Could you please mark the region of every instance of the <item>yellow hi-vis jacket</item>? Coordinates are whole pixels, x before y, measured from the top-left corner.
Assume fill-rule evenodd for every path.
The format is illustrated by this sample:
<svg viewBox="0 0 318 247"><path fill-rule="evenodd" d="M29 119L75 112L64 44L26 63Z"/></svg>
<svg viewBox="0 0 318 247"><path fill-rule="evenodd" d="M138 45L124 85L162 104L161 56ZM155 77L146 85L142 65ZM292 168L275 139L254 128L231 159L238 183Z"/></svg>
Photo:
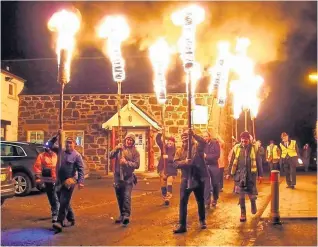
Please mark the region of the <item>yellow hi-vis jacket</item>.
<svg viewBox="0 0 318 247"><path fill-rule="evenodd" d="M277 145L272 145L274 146L268 145L270 146L267 146L266 154L266 158L268 162L273 162L275 163L279 161L280 157L280 150L279 150Z"/></svg>
<svg viewBox="0 0 318 247"><path fill-rule="evenodd" d="M237 169L238 164L238 160L240 155L241 149L244 147L241 147L241 144L236 144L234 147L233 151L234 153L234 159L233 164L231 170L231 175L235 175L235 173ZM256 146L252 145L250 153L251 165L251 171L252 173L256 173L257 171L256 156L256 152L255 147Z"/></svg>
<svg viewBox="0 0 318 247"><path fill-rule="evenodd" d="M288 155L289 157L293 157L297 156L296 143L296 141L295 140L291 140L289 145L288 146L287 148L283 143L280 143L281 151L282 149L281 157L284 158Z"/></svg>

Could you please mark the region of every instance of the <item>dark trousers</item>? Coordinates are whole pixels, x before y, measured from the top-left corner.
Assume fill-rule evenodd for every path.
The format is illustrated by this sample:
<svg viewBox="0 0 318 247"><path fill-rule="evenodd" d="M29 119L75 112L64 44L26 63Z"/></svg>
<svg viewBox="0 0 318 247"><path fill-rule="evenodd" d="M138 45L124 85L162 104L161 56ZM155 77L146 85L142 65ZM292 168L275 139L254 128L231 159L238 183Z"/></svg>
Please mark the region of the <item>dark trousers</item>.
<svg viewBox="0 0 318 247"><path fill-rule="evenodd" d="M220 170L217 165L210 165L208 166L207 167L208 172L208 176L205 180L205 190L204 195L205 205L210 205L211 203L211 191L213 191L213 200L218 200L219 196L219 188L220 174Z"/></svg>
<svg viewBox="0 0 318 247"><path fill-rule="evenodd" d="M179 223L184 226L186 226L187 222L187 209L189 198L191 194L191 192L194 192L198 207L198 213L200 222L201 221L205 220L205 216L204 197L204 182L200 181L199 182L197 187L192 189L187 189L187 179L182 179L180 187L180 195L179 216Z"/></svg>
<svg viewBox="0 0 318 247"><path fill-rule="evenodd" d="M58 213L60 205L58 196L55 188L55 184L51 183L45 183L45 189L49 202L49 203L51 207L51 211L52 217L57 216L58 216Z"/></svg>
<svg viewBox="0 0 318 247"><path fill-rule="evenodd" d="M133 185L133 184L134 183L125 181L123 182L119 182L115 187L115 191L117 199L119 209L121 217L130 217L131 213L131 197Z"/></svg>
<svg viewBox="0 0 318 247"><path fill-rule="evenodd" d="M285 158L283 161L283 164L284 170L286 177L286 182L288 186L292 186L296 185L296 168L298 160L298 157L296 156L294 157Z"/></svg>
<svg viewBox="0 0 318 247"><path fill-rule="evenodd" d="M219 183L219 189L223 189L224 181L224 167L220 168L219 169L220 171L219 176L220 174Z"/></svg>
<svg viewBox="0 0 318 247"><path fill-rule="evenodd" d="M275 163L271 162L269 163L270 169L270 171L275 170L280 170L280 168L279 163Z"/></svg>
<svg viewBox="0 0 318 247"><path fill-rule="evenodd" d="M60 206L58 216L58 222L63 223L65 219L65 218L69 221L73 221L75 220L75 216L72 208L70 203L75 186L76 185L72 185L70 189L68 189L64 186L63 185L58 193L59 200L60 202Z"/></svg>

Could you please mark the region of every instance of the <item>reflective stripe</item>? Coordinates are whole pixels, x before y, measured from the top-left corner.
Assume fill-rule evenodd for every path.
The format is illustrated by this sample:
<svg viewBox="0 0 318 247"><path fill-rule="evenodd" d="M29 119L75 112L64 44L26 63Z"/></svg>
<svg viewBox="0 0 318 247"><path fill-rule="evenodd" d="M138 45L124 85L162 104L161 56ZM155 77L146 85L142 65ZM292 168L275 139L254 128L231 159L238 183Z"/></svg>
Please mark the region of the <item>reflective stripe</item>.
<svg viewBox="0 0 318 247"><path fill-rule="evenodd" d="M231 171L231 175L234 175L237 169L238 161L241 149L241 144L237 144L234 148L234 152L235 156L232 167ZM250 152L251 166L251 172L255 172L256 174L257 170L256 157L256 153L254 145L253 145Z"/></svg>
<svg viewBox="0 0 318 247"><path fill-rule="evenodd" d="M278 149L277 145L274 145L272 151L270 146L267 146L267 159L270 159L271 157L271 155L273 155L272 159L277 160L275 159L279 159L278 152L277 148Z"/></svg>
<svg viewBox="0 0 318 247"><path fill-rule="evenodd" d="M296 142L295 140L291 140L291 141L288 147L287 148L281 143L280 142L280 146L282 150L282 152L281 157L284 158L288 155L289 157L293 157L297 156L296 146Z"/></svg>

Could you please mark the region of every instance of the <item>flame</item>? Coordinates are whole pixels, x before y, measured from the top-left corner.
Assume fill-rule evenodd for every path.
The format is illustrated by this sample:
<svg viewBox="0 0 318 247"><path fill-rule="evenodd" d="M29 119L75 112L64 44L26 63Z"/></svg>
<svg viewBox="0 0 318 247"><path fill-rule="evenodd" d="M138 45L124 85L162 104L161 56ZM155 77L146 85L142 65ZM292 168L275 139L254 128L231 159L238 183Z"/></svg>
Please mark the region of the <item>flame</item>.
<svg viewBox="0 0 318 247"><path fill-rule="evenodd" d="M98 37L108 39L107 46L107 53L112 63L113 71L113 77L114 81L123 81L125 78L125 62L122 57L121 50L121 43L129 37L130 30L125 18L121 16L106 16L102 21L98 29Z"/></svg>
<svg viewBox="0 0 318 247"><path fill-rule="evenodd" d="M60 64L60 55L62 49L67 51L67 57L65 63L66 67L67 81L71 80L70 79L70 69L72 53L74 49L75 45L75 35L78 31L80 27L80 20L79 16L75 13L70 11L65 10L61 10L61 11L54 13L50 19L48 23L49 30L53 32L57 32L56 51L58 59L58 64Z"/></svg>
<svg viewBox="0 0 318 247"><path fill-rule="evenodd" d="M254 68L255 64L247 55L247 49L250 44L250 40L247 38L238 38L236 48L236 55L233 57L231 66L235 72L239 75L239 79L232 82L230 90L233 94L234 114L234 118L237 119L243 110L250 110L252 118L256 118L258 111L260 103L259 95L259 90L264 81L262 77L254 74Z"/></svg>
<svg viewBox="0 0 318 247"><path fill-rule="evenodd" d="M175 12L174 12L171 17L173 23L178 26L182 26L182 34L178 42L178 47L180 51L182 60L184 64L184 67L186 71L194 66L195 54L195 41L196 25L204 21L205 15L205 10L200 7L196 5L191 5L183 9Z"/></svg>
<svg viewBox="0 0 318 247"><path fill-rule="evenodd" d="M187 15L191 15L193 19L194 24L196 25L202 23L205 18L205 13L204 9L196 5L191 5L187 7L178 11L174 12L171 17L172 21L174 25L179 26L184 25L184 22Z"/></svg>
<svg viewBox="0 0 318 247"><path fill-rule="evenodd" d="M218 89L218 101L219 105L223 106L225 102L226 98L226 94L228 81L229 77L230 63L231 55L229 50L230 48L230 43L226 41L222 41L218 43L218 55L216 65L212 68L210 70L211 78L211 82L208 90L211 95L213 91Z"/></svg>
<svg viewBox="0 0 318 247"><path fill-rule="evenodd" d="M165 74L168 68L170 57L170 49L168 44L165 39L161 38L155 42L149 49L149 53L150 59L152 63L154 71L154 87L157 98L159 104L164 104L166 100L166 83Z"/></svg>

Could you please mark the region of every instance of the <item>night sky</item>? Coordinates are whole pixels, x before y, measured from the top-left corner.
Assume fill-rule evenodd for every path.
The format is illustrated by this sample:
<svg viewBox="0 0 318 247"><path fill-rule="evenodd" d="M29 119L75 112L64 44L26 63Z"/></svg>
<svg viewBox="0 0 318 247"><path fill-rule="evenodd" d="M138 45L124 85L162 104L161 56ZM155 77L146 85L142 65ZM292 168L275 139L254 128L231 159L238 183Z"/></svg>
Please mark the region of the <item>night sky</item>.
<svg viewBox="0 0 318 247"><path fill-rule="evenodd" d="M122 93L140 93L153 92L152 70L148 57L148 47L161 35L168 39L169 44L175 44L180 34L181 29L173 26L169 17L172 12L185 4L180 2L51 2L1 2L1 67L10 66L10 71L27 80L23 94L45 94L58 93L58 85L56 81L57 68L53 37L47 27L47 22L54 12L65 7L75 7L82 13L81 30L77 37L77 46L72 64L71 81L66 88L65 93L115 93L117 88L112 79L110 63L103 53L103 42L96 37L95 27L105 14L125 14L131 28L131 37L123 46L123 55L126 61L126 70L127 78L123 85ZM245 36L250 38L252 43L248 54L257 64L257 72L264 77L268 95L261 104L256 122L257 138L267 145L270 139L279 141L281 132L286 131L302 145L307 142L316 146L313 133L317 117L317 85L309 82L307 78L309 73L317 71L317 2L311 2L203 2L199 4L206 9L206 19L197 32L197 59L205 69L211 67L215 61L216 42L223 39L231 41L233 46L237 36ZM185 92L185 87L182 78L183 69L180 59L173 55L167 80L167 92ZM197 92L207 92L209 79L206 75L198 84ZM18 59L34 59L22 61Z"/></svg>

